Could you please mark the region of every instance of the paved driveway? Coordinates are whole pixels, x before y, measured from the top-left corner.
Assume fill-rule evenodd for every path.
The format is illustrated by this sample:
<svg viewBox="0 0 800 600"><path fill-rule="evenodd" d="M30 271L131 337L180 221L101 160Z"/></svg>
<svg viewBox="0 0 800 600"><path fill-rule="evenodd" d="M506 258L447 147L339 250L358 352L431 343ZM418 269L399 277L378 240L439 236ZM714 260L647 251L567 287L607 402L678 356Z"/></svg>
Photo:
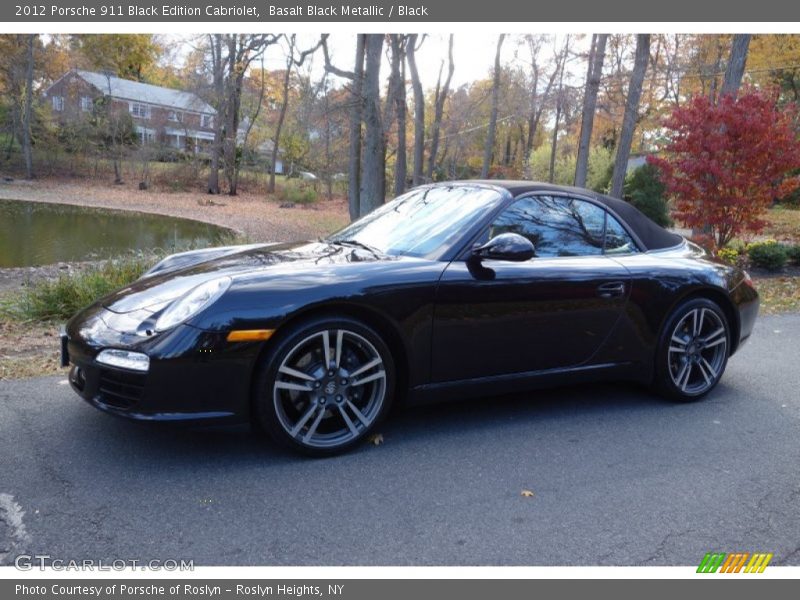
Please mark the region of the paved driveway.
<svg viewBox="0 0 800 600"><path fill-rule="evenodd" d="M63 559L193 559L196 564L407 564L648 565L697 564L706 551L774 551L774 564L800 564L800 316L762 317L752 340L731 361L722 383L707 401L682 406L665 402L634 386L584 386L517 396L405 410L383 427L384 445L363 447L346 456L320 461L290 456L243 430L195 431L146 426L114 419L87 406L57 376L0 384L0 553L40 553Z"/></svg>

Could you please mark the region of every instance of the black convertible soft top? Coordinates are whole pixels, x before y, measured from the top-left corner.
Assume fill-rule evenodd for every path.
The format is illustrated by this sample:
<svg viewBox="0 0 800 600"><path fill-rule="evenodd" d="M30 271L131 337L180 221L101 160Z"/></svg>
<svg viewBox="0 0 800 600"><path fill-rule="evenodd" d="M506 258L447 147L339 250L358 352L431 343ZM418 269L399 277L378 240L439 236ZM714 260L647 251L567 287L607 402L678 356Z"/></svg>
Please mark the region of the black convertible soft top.
<svg viewBox="0 0 800 600"><path fill-rule="evenodd" d="M472 180L462 183L475 183L499 187L505 189L515 197L532 192L548 192L580 196L589 198L606 206L610 211L623 220L644 246L646 250L656 250L673 247L681 243L684 239L679 235L668 231L651 220L628 202L597 193L587 189L528 181L508 180Z"/></svg>

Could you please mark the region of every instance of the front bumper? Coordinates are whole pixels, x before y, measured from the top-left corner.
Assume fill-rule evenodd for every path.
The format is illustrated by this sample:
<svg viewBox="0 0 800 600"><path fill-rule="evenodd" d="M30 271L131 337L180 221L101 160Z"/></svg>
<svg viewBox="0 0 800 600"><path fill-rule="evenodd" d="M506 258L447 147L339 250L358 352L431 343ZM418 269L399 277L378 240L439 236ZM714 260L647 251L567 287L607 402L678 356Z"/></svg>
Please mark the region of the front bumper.
<svg viewBox="0 0 800 600"><path fill-rule="evenodd" d="M248 420L253 369L261 348L257 343L227 343L223 333L208 332L185 325L151 338L131 340L130 336L105 328L97 322L98 314L80 323L70 322L61 337L62 363L70 365L69 381L72 389L93 406L105 412L134 420L153 421L243 422ZM96 357L104 348L118 348L146 353L151 359L147 373L97 363Z"/></svg>

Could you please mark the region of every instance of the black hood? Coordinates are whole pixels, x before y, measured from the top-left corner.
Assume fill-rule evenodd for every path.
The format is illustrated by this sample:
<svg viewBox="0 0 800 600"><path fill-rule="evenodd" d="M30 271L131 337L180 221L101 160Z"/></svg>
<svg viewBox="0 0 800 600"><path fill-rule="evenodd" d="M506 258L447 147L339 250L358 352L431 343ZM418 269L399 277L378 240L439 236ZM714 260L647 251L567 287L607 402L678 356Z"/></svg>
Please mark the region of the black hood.
<svg viewBox="0 0 800 600"><path fill-rule="evenodd" d="M274 271L277 276L282 272L292 274L306 270L312 270L320 266L384 260L396 260L396 258L363 248L325 242L303 242L295 243L249 246L243 246L239 250L227 248L209 258L211 250L168 257L148 272L144 277L104 298L101 302L104 307L116 313L127 313L138 310L157 311L205 281L225 276L234 278L241 275L262 271ZM188 263L186 258L192 256L197 259Z"/></svg>

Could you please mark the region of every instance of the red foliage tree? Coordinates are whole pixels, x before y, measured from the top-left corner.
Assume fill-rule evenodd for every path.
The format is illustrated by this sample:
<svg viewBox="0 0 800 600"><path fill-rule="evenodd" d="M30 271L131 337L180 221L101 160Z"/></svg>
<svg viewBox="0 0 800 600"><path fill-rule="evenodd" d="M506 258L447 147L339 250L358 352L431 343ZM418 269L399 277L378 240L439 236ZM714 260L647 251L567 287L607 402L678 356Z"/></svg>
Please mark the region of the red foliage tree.
<svg viewBox="0 0 800 600"><path fill-rule="evenodd" d="M766 223L760 218L776 197L782 197L800 187L800 176L788 175L800 168L800 146L794 126L796 107L777 106L775 96L749 89L735 100L732 96L723 96L716 105L704 97L695 97L685 105L674 110L664 123L670 134L670 141L664 148L664 157L648 157L648 161L659 168L662 181L676 203L676 215L686 226L709 231L716 246L721 249L735 237L745 232L757 233Z"/></svg>

